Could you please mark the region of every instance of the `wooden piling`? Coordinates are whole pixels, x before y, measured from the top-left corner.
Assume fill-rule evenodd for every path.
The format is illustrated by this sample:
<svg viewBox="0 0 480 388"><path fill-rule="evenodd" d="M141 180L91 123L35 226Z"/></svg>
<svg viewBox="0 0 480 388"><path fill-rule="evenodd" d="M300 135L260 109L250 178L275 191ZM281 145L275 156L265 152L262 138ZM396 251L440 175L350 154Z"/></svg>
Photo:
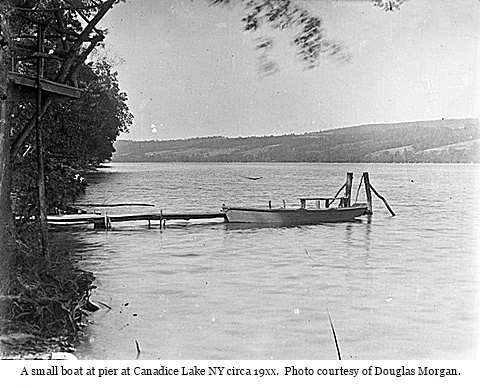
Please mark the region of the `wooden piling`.
<svg viewBox="0 0 480 388"><path fill-rule="evenodd" d="M367 209L366 214L373 214L373 206L372 201L371 188L369 179L369 175L368 171L363 173L363 178L365 186L366 197L367 201Z"/></svg>
<svg viewBox="0 0 480 388"><path fill-rule="evenodd" d="M351 172L347 172L347 176L345 188L345 207L350 207L351 205L351 195L353 180L353 173Z"/></svg>
<svg viewBox="0 0 480 388"><path fill-rule="evenodd" d="M385 205L392 216L395 216L395 214L387 202L385 198L378 193L374 188L374 187L370 185L371 190L373 191L378 198L382 200Z"/></svg>

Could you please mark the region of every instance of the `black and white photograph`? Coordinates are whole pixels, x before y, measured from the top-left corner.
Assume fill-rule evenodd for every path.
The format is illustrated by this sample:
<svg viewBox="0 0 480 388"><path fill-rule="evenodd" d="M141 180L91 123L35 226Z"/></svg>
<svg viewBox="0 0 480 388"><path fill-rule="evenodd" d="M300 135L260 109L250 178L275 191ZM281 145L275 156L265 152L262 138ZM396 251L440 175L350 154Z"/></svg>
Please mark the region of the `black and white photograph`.
<svg viewBox="0 0 480 388"><path fill-rule="evenodd" d="M457 384L475 369L460 370L479 358L480 137L479 122L480 0L1 0L0 9L0 370L27 384L40 384L42 375L64 385L75 377L100 384L117 381L180 384L231 383L276 385L285 382L316 386L325 381L395 384Z"/></svg>

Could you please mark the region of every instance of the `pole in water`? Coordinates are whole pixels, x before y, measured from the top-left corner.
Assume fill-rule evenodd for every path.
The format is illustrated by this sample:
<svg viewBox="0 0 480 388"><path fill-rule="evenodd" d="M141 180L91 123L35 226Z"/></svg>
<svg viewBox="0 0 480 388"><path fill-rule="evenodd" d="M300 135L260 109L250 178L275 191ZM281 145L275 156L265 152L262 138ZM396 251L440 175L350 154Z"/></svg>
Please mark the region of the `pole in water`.
<svg viewBox="0 0 480 388"><path fill-rule="evenodd" d="M370 185L370 187L377 197L383 201L388 210L392 216L395 216L395 214L387 202L385 198L378 193L374 188L374 187Z"/></svg>
<svg viewBox="0 0 480 388"><path fill-rule="evenodd" d="M363 178L365 186L366 197L367 201L367 210L366 214L373 214L373 206L372 201L371 188L369 179L369 175L368 171L363 173Z"/></svg>
<svg viewBox="0 0 480 388"><path fill-rule="evenodd" d="M340 350L337 339L334 327L329 313L328 308L326 309L330 324L333 336L334 339L337 352L338 359L341 360L341 355Z"/></svg>
<svg viewBox="0 0 480 388"><path fill-rule="evenodd" d="M140 356L141 352L141 350L139 344L137 340L135 340L135 343L137 352L136 359L138 360Z"/></svg>
<svg viewBox="0 0 480 388"><path fill-rule="evenodd" d="M353 181L353 173L351 172L347 172L347 176L345 190L345 205L346 207L350 207L351 203L351 193Z"/></svg>

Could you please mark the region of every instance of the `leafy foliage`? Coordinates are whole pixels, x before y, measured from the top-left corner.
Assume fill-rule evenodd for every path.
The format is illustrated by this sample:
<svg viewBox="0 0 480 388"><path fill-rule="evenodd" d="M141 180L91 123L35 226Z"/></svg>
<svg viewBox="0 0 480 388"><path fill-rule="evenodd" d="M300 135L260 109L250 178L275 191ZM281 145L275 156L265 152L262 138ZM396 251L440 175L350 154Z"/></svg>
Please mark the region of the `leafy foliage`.
<svg viewBox="0 0 480 388"><path fill-rule="evenodd" d="M129 127L132 123L132 116L129 112L126 93L120 91L117 79L117 73L112 71L111 66L105 62L96 62L83 67L80 72L79 77L87 86L81 99L65 104L59 104L45 119L55 123L55 131L49 131L47 140L52 149L51 153L52 157L70 159L74 158L78 164L84 167L95 166L104 161L110 159L114 150L113 143L120 132L127 132Z"/></svg>
<svg viewBox="0 0 480 388"><path fill-rule="evenodd" d="M296 47L299 58L305 63L307 68L315 67L326 54L344 61L349 61L350 56L341 42L329 39L324 29L321 17L314 15L307 9L294 0L210 0L211 5L227 5L240 2L244 5L246 14L243 19L245 31L250 31L254 32L266 27L276 30L292 29L296 31L292 42ZM273 40L267 37L262 39L256 47L263 51L260 57L261 69L264 73L272 73L279 69L273 61L268 60L268 50L273 47ZM371 0L374 5L386 11L398 10L405 0Z"/></svg>
<svg viewBox="0 0 480 388"><path fill-rule="evenodd" d="M49 211L66 206L84 187L81 178L82 171L96 166L100 163L111 158L114 151L113 144L120 132L126 132L132 123L132 116L128 108L126 94L120 91L116 73L105 58L84 64L85 59L103 39L107 32L94 27L86 34L88 20L98 14L100 8L113 5L113 0L98 1L84 0L45 0L39 1L11 0L12 12L11 25L15 43L15 57L26 58L35 50L39 23L43 25L45 33L44 50L49 55L44 64L43 77L56 82L68 82L85 90L79 100L61 100L51 103L42 119L42 129L44 141L47 204ZM13 185L16 213L23 215L25 220L36 212L37 202L36 141L32 132L23 142L19 141L29 121L35 115L35 103L23 101L14 105L12 113L12 144L21 144L20 151L13 156ZM15 71L25 75L36 76L35 61L17 61ZM71 67L65 66L68 61Z"/></svg>
<svg viewBox="0 0 480 388"><path fill-rule="evenodd" d="M111 158L114 151L113 144L120 132L127 132L133 118L128 108L126 94L120 91L117 79L117 73L112 71L111 67L107 62L88 63L79 70L79 78L86 86L85 91L79 100L52 104L42 120L42 126L44 133L47 203L49 210L53 211L57 208L65 209L84 188L81 176L83 171L90 169ZM24 151L16 157L14 165L13 188L15 195L16 212L26 218L35 213L37 205L35 145L35 139L32 133L24 145ZM20 104L16 109L17 127L21 127L22 119L32 113L33 104Z"/></svg>
<svg viewBox="0 0 480 388"><path fill-rule="evenodd" d="M28 57L37 50L36 37L39 22L45 29L45 52L50 56L44 65L43 78L76 86L80 85L86 90L78 101L52 102L42 120L42 130L44 137L47 203L51 212L56 207L65 207L83 188L80 173L111 157L113 150L113 143L120 132L127 131L132 119L126 104L126 95L119 90L117 75L105 61L84 64L86 58L104 37L105 31L98 30L86 19L94 15L98 21L115 1L111 0L3 0L0 4L2 12L8 4L9 26L13 39L8 39L8 46L13 45L15 58ZM32 101L15 102L9 114L11 129L4 125L0 137L10 133L18 146L12 161L12 189L17 215L22 216L16 226L15 243L10 250L15 260L7 265L1 261L0 274L6 274L0 299L0 333L7 334L8 341L0 340L9 353L55 350L72 351L71 343L85 324L87 311L93 308L88 299L94 277L91 273L78 269L75 261L70 257L68 244L58 251L51 240L49 260L42 256L39 229L30 216L37 215L37 185L36 144L33 134L26 130L36 107ZM15 61L14 72L32 76L36 74L35 61ZM26 340L14 341L13 333L23 332ZM10 184L7 189L0 200L10 196ZM0 69L7 61L0 55ZM6 77L1 73L2 86L7 84ZM4 46L3 29L0 43Z"/></svg>
<svg viewBox="0 0 480 388"><path fill-rule="evenodd" d="M405 0L373 0L374 6L378 6L379 7L385 11L392 11L400 9L400 5L404 3Z"/></svg>
<svg viewBox="0 0 480 388"><path fill-rule="evenodd" d="M15 261L9 272L8 288L0 296L0 353L2 358L24 358L26 353L35 359L45 352L74 352L73 344L81 335L87 321L88 312L95 308L89 300L90 293L93 288L93 273L79 269L76 262L71 256L73 240L65 239L65 235L50 244L51 253L50 260L39 259L42 255L38 242L39 238L37 225L26 224L18 228L15 252Z"/></svg>
<svg viewBox="0 0 480 388"><path fill-rule="evenodd" d="M88 313L92 307L89 298L91 290L95 288L92 284L94 277L92 273L78 269L74 260L65 260L70 256L72 240L66 243L59 240L51 244L52 255L49 262L37 259L40 255L36 241L38 232L33 226L29 225L22 232L17 243L15 270L12 274L10 289L8 295L2 295L0 300L3 310L0 316L0 334L9 340L2 341L2 356L12 357L16 354L29 353L42 353L46 351L73 351L72 343L81 333L82 328L86 325ZM9 333L23 333L19 339Z"/></svg>

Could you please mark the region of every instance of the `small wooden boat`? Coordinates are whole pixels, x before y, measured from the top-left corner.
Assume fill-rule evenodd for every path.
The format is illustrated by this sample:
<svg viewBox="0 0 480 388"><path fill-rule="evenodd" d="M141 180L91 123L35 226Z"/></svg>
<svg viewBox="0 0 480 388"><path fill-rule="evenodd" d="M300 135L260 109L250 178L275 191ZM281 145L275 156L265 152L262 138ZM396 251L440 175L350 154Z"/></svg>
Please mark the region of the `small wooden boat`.
<svg viewBox="0 0 480 388"><path fill-rule="evenodd" d="M362 203L346 206L341 202L340 206L336 207L329 207L331 198L301 198L301 207L288 209L286 208L249 208L224 206L222 210L225 214L226 221L232 223L280 224L293 225L329 223L351 221L356 217L366 214L368 209L367 204ZM306 208L306 200L316 200L318 205L321 200L325 200L327 207L323 208Z"/></svg>

